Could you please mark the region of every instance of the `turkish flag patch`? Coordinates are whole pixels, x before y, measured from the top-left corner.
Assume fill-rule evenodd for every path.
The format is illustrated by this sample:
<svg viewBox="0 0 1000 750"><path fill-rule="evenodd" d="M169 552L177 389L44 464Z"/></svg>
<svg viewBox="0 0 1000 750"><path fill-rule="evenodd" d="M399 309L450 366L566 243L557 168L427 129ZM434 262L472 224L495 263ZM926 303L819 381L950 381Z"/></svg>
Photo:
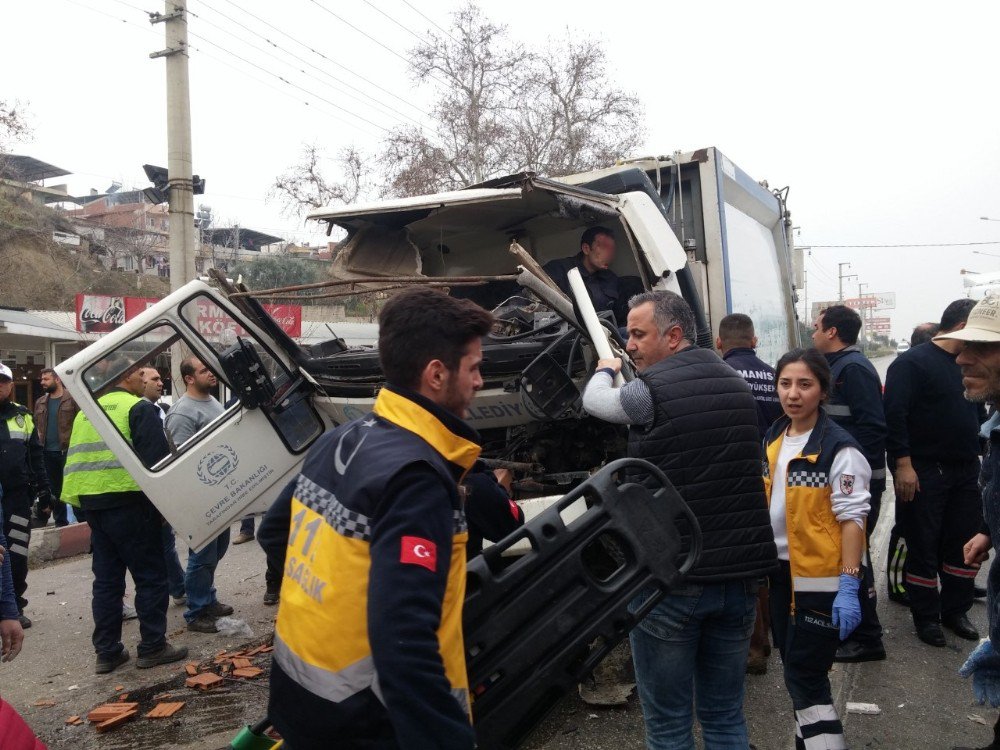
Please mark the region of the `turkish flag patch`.
<svg viewBox="0 0 1000 750"><path fill-rule="evenodd" d="M420 537L410 536L403 536L401 540L401 554L400 559L401 563L417 565L424 567L432 572L436 571L437 560L436 545L429 540Z"/></svg>

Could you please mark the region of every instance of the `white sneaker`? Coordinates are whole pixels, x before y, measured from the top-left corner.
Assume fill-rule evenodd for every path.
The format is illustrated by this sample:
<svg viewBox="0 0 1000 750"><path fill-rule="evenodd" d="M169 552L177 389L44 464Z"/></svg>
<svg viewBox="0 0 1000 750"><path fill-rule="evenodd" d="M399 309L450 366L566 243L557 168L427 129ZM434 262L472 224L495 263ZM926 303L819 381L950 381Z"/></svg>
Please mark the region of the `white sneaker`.
<svg viewBox="0 0 1000 750"><path fill-rule="evenodd" d="M138 613L134 606L128 603L123 601L123 613L122 617L123 621L131 620L138 618Z"/></svg>
<svg viewBox="0 0 1000 750"><path fill-rule="evenodd" d="M187 601L186 594L179 595L181 596L172 597L173 602L175 606L185 605Z"/></svg>

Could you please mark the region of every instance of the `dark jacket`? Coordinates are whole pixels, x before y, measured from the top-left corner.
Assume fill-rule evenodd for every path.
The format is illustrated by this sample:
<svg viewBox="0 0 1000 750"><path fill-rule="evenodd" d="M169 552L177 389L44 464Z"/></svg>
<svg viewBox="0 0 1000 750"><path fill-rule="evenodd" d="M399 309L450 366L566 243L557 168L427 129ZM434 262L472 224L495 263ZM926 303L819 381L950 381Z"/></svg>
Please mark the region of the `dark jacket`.
<svg viewBox="0 0 1000 750"><path fill-rule="evenodd" d="M618 277L613 271L600 269L591 274L583 265L583 252L574 256L550 261L544 265L543 269L564 293L573 299L567 274L573 267L578 269L597 312L610 311L615 315L616 322L620 325L624 325L628 315L628 298L642 291L641 282L635 277Z"/></svg>
<svg viewBox="0 0 1000 750"><path fill-rule="evenodd" d="M268 714L277 729L296 748L449 748L472 750L474 736L467 711L468 699L461 628L461 593L464 589L467 531L457 482L478 456L477 434L461 420L414 393L388 385L381 391L371 414L324 434L309 452L297 482L277 498L262 527L262 544L273 558L282 539L274 519L289 518L292 531L285 527L287 554L275 638Z"/></svg>
<svg viewBox="0 0 1000 750"><path fill-rule="evenodd" d="M757 402L758 420L758 429L761 441L763 441L770 427L783 413L776 390L774 369L756 356L755 349L747 347L739 347L728 350L723 356L723 360L740 374L750 387L751 392Z"/></svg>
<svg viewBox="0 0 1000 750"><path fill-rule="evenodd" d="M982 429L982 434L986 439L986 446L980 476L980 487L982 495L984 524L981 531L990 535L994 558L1000 555L1000 414L995 413ZM989 636L994 648L1000 651L1000 565L994 564L990 568L988 579L989 594L987 601L988 608Z"/></svg>
<svg viewBox="0 0 1000 750"><path fill-rule="evenodd" d="M465 512L468 524L469 538L467 545L467 557L470 559L482 552L484 539L495 543L522 526L524 522L524 515L521 509L509 496L506 490L501 486L492 471L491 473L480 460L465 477L463 484L467 492L465 503Z"/></svg>
<svg viewBox="0 0 1000 750"><path fill-rule="evenodd" d="M703 534L703 555L687 580L697 583L712 583L762 576L775 566L776 550L763 486L761 442L758 433L756 403L746 382L712 350L690 347L647 368L640 376L653 394L654 422L646 429L634 425L629 432L628 456L645 459L661 468L698 518Z"/></svg>
<svg viewBox="0 0 1000 750"><path fill-rule="evenodd" d="M852 345L839 351L825 355L832 372L831 390L824 409L833 420L851 434L861 446L862 452L872 468L872 483L874 489L881 480L884 488L885 474L885 445L887 430L882 399L882 386L880 378L874 367L857 346Z"/></svg>
<svg viewBox="0 0 1000 750"><path fill-rule="evenodd" d="M911 456L913 460L940 463L974 463L981 452L979 429L985 418L984 406L964 399L961 369L955 362L957 356L928 341L899 355L888 368L885 385L884 408L888 431L886 449L892 467L897 458Z"/></svg>
<svg viewBox="0 0 1000 750"><path fill-rule="evenodd" d="M44 465L43 450L36 431L32 430L27 441L12 439L7 424L8 419L32 419L29 410L24 406L8 400L0 403L0 485L9 496L26 490L32 493L49 490L49 484Z"/></svg>
<svg viewBox="0 0 1000 750"><path fill-rule="evenodd" d="M63 394L59 403L57 419L60 445L63 452L67 451L74 420L79 408L70 394L64 389ZM39 440L44 449L48 425L48 405L50 394L45 393L36 400L34 406L34 418Z"/></svg>
<svg viewBox="0 0 1000 750"><path fill-rule="evenodd" d="M17 601L13 584L11 555L5 554L0 570L0 620L6 619L10 620L17 619L19 614ZM0 526L0 545L5 549L9 549L8 545L3 533L2 526ZM0 485L0 517L2 517L3 490Z"/></svg>

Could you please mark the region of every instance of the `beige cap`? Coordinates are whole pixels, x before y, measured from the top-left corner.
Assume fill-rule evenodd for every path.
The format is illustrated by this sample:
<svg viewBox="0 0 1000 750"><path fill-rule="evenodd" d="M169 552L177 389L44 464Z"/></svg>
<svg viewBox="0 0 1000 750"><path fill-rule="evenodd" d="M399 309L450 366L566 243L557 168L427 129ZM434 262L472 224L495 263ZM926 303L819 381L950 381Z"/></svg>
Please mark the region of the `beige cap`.
<svg viewBox="0 0 1000 750"><path fill-rule="evenodd" d="M1000 297L994 296L987 296L970 311L967 321L966 326L962 329L936 336L934 340L957 340L989 343L1000 342Z"/></svg>

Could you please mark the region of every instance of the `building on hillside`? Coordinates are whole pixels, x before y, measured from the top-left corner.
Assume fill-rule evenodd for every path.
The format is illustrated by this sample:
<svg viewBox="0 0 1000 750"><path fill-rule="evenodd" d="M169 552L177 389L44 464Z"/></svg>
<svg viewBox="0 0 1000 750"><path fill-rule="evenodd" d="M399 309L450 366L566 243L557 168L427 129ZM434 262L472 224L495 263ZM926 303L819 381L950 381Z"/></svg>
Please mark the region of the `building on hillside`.
<svg viewBox="0 0 1000 750"><path fill-rule="evenodd" d="M70 175L69 171L42 161L33 157L23 155L5 154L0 156L0 192L25 198L38 205L44 205L63 202L77 202L75 198L69 195L65 184L46 186L45 182L50 179Z"/></svg>

